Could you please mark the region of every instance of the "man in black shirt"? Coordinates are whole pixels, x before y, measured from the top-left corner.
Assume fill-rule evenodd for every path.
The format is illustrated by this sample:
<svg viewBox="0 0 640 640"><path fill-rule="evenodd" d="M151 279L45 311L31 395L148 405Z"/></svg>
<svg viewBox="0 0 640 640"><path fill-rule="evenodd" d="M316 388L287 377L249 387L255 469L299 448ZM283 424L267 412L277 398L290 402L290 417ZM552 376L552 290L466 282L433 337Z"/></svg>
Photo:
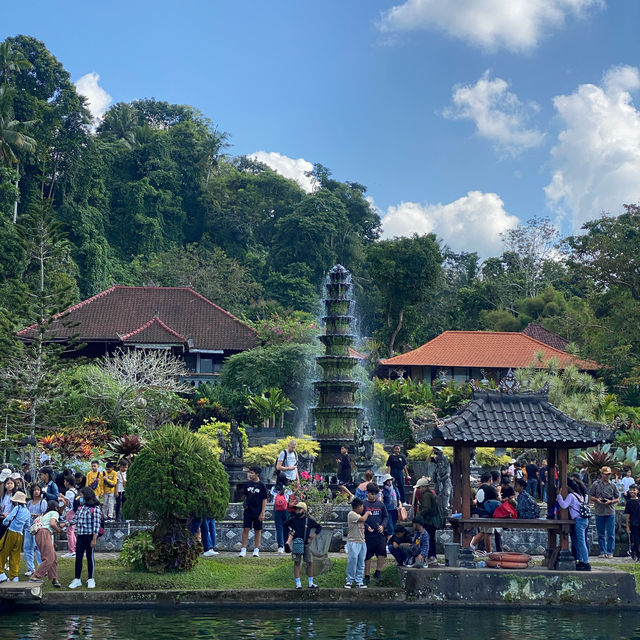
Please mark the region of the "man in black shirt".
<svg viewBox="0 0 640 640"><path fill-rule="evenodd" d="M243 522L242 547L238 557L245 557L249 533L252 527L254 531L254 545L253 556L258 558L262 530L262 526L265 516L267 497L267 491L265 485L261 482L259 478L261 470L260 467L251 467L248 473L248 482L245 488L245 493Z"/></svg>
<svg viewBox="0 0 640 640"><path fill-rule="evenodd" d="M348 452L348 447L345 445L341 445L341 453L340 457L336 459L338 466L338 478L339 484L344 485L350 484L352 482L351 461Z"/></svg>
<svg viewBox="0 0 640 640"><path fill-rule="evenodd" d="M527 475L527 491L535 501L537 498L538 476L538 466L536 465L536 461L532 459L525 467Z"/></svg>
<svg viewBox="0 0 640 640"><path fill-rule="evenodd" d="M375 579L381 579L381 570L384 564L387 554L387 540L385 532L388 522L388 512L382 501L378 499L379 493L379 487L374 483L368 483L366 489L367 497L364 503L364 513L371 512L365 524L365 541L367 549L365 559L365 569L364 584L368 585L370 581L370 567L373 556L377 556L376 570L374 574Z"/></svg>
<svg viewBox="0 0 640 640"><path fill-rule="evenodd" d="M491 484L492 478L491 473L485 472L480 476L481 484L476 493L476 501L477 511L480 516L490 517L493 511L498 505L494 503L499 502L499 495L497 491ZM479 527L478 532L471 541L470 546L472 550L475 550L476 546L482 539L484 543L486 553L491 552L491 540L494 529L491 527ZM487 510L490 505L493 509Z"/></svg>
<svg viewBox="0 0 640 640"><path fill-rule="evenodd" d="M386 463L387 467L387 473L391 475L395 480L402 503L405 503L405 492L404 488L405 484L405 478L409 477L406 458L401 453L401 448L399 445L395 445Z"/></svg>
<svg viewBox="0 0 640 640"><path fill-rule="evenodd" d="M626 530L630 537L633 561L640 562L640 499L638 499L638 486L635 484L631 484L628 490L628 497L625 505L626 523Z"/></svg>

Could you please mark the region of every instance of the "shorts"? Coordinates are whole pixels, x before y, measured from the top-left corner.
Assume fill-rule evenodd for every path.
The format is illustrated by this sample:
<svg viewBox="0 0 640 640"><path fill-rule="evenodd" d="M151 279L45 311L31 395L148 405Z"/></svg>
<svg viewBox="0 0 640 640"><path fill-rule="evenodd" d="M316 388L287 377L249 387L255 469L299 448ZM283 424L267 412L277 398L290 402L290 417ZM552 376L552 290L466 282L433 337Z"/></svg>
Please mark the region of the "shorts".
<svg viewBox="0 0 640 640"><path fill-rule="evenodd" d="M254 531L261 531L263 526L263 522L259 520L259 515L253 515L244 510L243 517L243 528L254 529Z"/></svg>
<svg viewBox="0 0 640 640"><path fill-rule="evenodd" d="M306 563L312 563L312 558L311 545L307 542L304 547L304 554L296 554L292 553L292 557L295 564L299 564L303 561Z"/></svg>
<svg viewBox="0 0 640 640"><path fill-rule="evenodd" d="M369 560L374 556L383 557L387 557L387 541L384 534L375 534L370 536L365 536L366 548L367 548L365 560Z"/></svg>

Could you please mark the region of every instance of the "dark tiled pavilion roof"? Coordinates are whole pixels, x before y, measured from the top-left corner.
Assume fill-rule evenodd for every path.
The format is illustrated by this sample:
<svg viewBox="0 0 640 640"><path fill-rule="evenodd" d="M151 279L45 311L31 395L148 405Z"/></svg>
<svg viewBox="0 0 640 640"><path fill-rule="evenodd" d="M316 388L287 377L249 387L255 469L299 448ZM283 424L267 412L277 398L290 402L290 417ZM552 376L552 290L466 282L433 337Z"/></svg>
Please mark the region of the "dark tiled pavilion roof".
<svg viewBox="0 0 640 640"><path fill-rule="evenodd" d="M531 322L522 331L522 333L534 339L544 343L558 350L565 351L570 342L558 334L557 334L548 330L539 323L535 323Z"/></svg>
<svg viewBox="0 0 640 640"><path fill-rule="evenodd" d="M576 420L566 415L549 402L545 392L523 392L512 394L492 390L488 391L474 391L473 399L452 416L436 423L417 422L416 440L449 445L462 444L469 446L506 446L546 448L550 447L577 448L613 441L613 432L601 424Z"/></svg>
<svg viewBox="0 0 640 640"><path fill-rule="evenodd" d="M80 342L134 343L188 344L189 349L212 350L234 350L241 351L255 347L258 342L256 332L231 314L189 287L140 287L115 286L71 307L55 318L46 337L63 341L75 335ZM28 340L35 335L35 325L18 331L18 337Z"/></svg>

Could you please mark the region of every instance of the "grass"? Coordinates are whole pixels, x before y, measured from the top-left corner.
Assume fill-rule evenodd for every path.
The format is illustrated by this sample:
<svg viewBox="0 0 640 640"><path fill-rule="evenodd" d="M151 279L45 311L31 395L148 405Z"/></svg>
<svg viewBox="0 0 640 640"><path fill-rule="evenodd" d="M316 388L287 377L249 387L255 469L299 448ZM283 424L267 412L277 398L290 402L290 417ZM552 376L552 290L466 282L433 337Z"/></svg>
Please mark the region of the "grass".
<svg viewBox="0 0 640 640"><path fill-rule="evenodd" d="M640 563L606 563L595 561L591 563L592 567L614 569L632 574L634 576L636 583L636 591L640 594Z"/></svg>
<svg viewBox="0 0 640 640"><path fill-rule="evenodd" d="M120 564L118 560L97 558L95 574L97 589L114 591L131 590L135 591L165 589L220 589L231 590L254 589L286 589L294 587L293 564L291 558L262 556L257 559L250 557L242 558L232 557L201 559L193 570L188 572L157 574L129 569ZM322 588L342 588L345 580L346 558L332 559L333 566L331 570L317 577L315 582ZM375 586L392 587L400 586L395 562L389 561L382 571L382 581L375 581ZM60 558L58 562L58 577L65 589L74 577L74 559L64 559ZM49 581L45 579L44 586L45 592L53 589ZM86 582L86 563L83 572L83 582ZM21 574L27 568L22 565Z"/></svg>

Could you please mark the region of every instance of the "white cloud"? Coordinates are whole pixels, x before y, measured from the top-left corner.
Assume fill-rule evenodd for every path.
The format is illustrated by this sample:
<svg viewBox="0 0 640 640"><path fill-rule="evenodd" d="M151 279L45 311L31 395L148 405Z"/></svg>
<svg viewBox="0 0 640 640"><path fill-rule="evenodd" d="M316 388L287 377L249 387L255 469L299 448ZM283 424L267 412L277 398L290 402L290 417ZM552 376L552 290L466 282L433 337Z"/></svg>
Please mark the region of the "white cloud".
<svg viewBox="0 0 640 640"><path fill-rule="evenodd" d="M527 129L525 124L530 114L540 109L535 103L523 104L514 93L510 92L508 83L500 78L491 79L488 69L474 85L454 85L452 96L453 105L443 112L444 116L451 119L471 119L475 124L479 135L494 142L498 148L513 154L541 144L544 137L542 133L534 129Z"/></svg>
<svg viewBox="0 0 640 640"><path fill-rule="evenodd" d="M88 103L88 107L94 119L100 119L113 99L99 84L100 76L94 72L90 72L81 77L75 84L77 92L86 98Z"/></svg>
<svg viewBox="0 0 640 640"><path fill-rule="evenodd" d="M383 237L409 236L414 233L423 234L433 232L455 251L477 252L482 258L500 254L503 248L500 233L519 224L519 219L505 211L502 199L496 193L485 193L478 191L470 191L467 195L447 204L424 204L413 202L403 202L396 206L390 206L382 219Z"/></svg>
<svg viewBox="0 0 640 640"><path fill-rule="evenodd" d="M383 13L379 27L382 31L393 32L433 29L442 31L469 44L489 50L504 48L514 51L527 51L537 46L540 40L548 35L552 29L561 27L569 15L582 16L588 8L604 6L604 0L407 0Z"/></svg>
<svg viewBox="0 0 640 640"><path fill-rule="evenodd" d="M295 180L303 190L310 194L314 189L314 180L304 174L309 171L313 170L313 164L302 158L291 158L276 152L257 151L249 156L265 164L284 177Z"/></svg>
<svg viewBox="0 0 640 640"><path fill-rule="evenodd" d="M630 91L640 89L640 74L637 68L629 66L612 67L603 77L602 86L590 84L580 85L573 94L554 97L554 105L565 127L558 136L558 143L551 151L551 165L554 171L551 182L544 188L549 204L559 215L569 215L574 232L587 220L597 217L604 211L616 214L622 212L622 204L640 202L640 111L634 107Z"/></svg>

